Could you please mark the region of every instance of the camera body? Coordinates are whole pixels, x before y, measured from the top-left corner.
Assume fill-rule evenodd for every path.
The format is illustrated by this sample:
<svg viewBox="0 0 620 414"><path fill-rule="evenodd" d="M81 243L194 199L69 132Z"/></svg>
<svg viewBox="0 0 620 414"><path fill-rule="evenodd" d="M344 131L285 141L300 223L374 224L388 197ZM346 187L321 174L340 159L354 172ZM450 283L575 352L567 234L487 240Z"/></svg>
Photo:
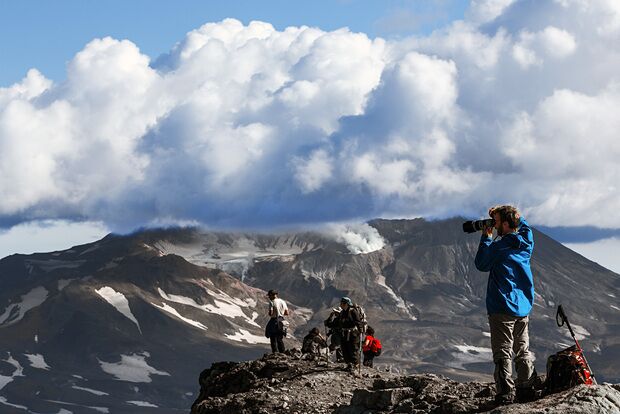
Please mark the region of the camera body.
<svg viewBox="0 0 620 414"><path fill-rule="evenodd" d="M478 220L472 221L467 221L463 223L463 231L467 233L473 233L481 230L487 227L493 227L495 224L495 220L491 218L491 219Z"/></svg>

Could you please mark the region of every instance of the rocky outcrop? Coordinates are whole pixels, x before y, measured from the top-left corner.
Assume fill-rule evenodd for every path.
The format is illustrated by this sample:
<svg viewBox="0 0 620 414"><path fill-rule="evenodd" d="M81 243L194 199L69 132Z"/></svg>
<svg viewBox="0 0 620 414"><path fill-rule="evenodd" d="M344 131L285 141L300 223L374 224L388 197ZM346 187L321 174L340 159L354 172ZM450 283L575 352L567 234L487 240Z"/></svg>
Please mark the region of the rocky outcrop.
<svg viewBox="0 0 620 414"><path fill-rule="evenodd" d="M239 363L225 362L216 363L200 374L200 395L191 408L191 414L231 413L252 414L281 412L292 413L333 413L337 414L402 413L462 414L469 413L516 414L604 413L620 413L620 385L579 386L561 393L553 394L534 402L499 406L494 403L494 387L492 383L457 382L440 375L426 374L400 376L393 373L364 367L360 374L348 372L342 364L303 360L298 352L294 350L284 354L266 355L259 360Z"/></svg>

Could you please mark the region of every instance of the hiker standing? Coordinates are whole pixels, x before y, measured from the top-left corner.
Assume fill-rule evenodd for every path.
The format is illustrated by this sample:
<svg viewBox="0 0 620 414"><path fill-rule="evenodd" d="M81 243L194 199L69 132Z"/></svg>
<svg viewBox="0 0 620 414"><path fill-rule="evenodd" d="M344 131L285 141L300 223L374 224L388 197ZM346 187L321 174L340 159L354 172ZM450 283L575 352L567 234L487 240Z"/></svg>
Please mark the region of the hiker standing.
<svg viewBox="0 0 620 414"><path fill-rule="evenodd" d="M380 341L374 337L375 333L374 329L372 327L368 326L366 330L366 336L362 347L363 353L363 366L373 367L373 361L375 357L381 354L382 347Z"/></svg>
<svg viewBox="0 0 620 414"><path fill-rule="evenodd" d="M342 339L342 335L341 328L338 324L338 316L341 311L341 308L334 308L327 319L324 322L325 327L330 330L325 335L330 338L329 351L330 353L336 351L336 362L341 362L344 360L341 347Z"/></svg>
<svg viewBox="0 0 620 414"><path fill-rule="evenodd" d="M341 344L344 360L347 363L350 370L354 370L359 363L360 334L362 330L363 323L360 315L358 311L353 305L351 299L347 297L342 297L340 304L341 311L337 317L337 324L340 328L342 333Z"/></svg>
<svg viewBox="0 0 620 414"><path fill-rule="evenodd" d="M534 286L530 263L534 243L532 231L526 221L514 206L497 206L490 209L489 214L495 221L494 227L486 227L482 231L482 235L475 259L476 268L481 271L489 271L486 301L491 337L491 345L495 370L494 375L496 386L496 402L507 405L515 400L515 384L512 378L512 354L514 350L515 364L517 373L516 396L518 400L528 395L537 376L532 361L532 357L529 350L528 317L534 301ZM501 239L492 241L492 233L494 228Z"/></svg>
<svg viewBox="0 0 620 414"><path fill-rule="evenodd" d="M284 353L285 349L283 338L286 334L286 327L287 323L283 318L289 314L288 308L286 302L278 297L278 292L275 290L269 290L267 297L270 299L268 314L270 318L269 322L267 323L265 335L270 338L271 348L273 353L279 352Z"/></svg>

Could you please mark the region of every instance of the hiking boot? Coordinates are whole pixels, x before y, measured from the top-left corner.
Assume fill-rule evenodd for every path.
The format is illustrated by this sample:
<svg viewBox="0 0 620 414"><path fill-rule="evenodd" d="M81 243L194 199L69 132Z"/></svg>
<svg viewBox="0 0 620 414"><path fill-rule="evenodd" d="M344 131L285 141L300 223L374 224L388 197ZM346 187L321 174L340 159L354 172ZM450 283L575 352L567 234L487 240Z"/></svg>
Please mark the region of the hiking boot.
<svg viewBox="0 0 620 414"><path fill-rule="evenodd" d="M504 394L497 394L495 397L495 403L499 406L504 405L508 405L514 403L514 394L512 393L508 393Z"/></svg>
<svg viewBox="0 0 620 414"><path fill-rule="evenodd" d="M520 403L525 403L534 401L542 398L542 390L537 390L533 387L516 387L515 402Z"/></svg>

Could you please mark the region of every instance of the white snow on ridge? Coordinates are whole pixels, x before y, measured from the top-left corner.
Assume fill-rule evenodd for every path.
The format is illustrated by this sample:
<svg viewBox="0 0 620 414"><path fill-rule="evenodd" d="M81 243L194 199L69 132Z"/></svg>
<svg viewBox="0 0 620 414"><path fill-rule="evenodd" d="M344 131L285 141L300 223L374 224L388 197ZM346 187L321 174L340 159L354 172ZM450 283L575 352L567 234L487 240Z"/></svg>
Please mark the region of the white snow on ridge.
<svg viewBox="0 0 620 414"><path fill-rule="evenodd" d="M451 353L454 360L447 363L448 366L459 369L467 369L463 366L467 364L492 361L492 350L489 348L466 345L454 345L457 351Z"/></svg>
<svg viewBox="0 0 620 414"><path fill-rule="evenodd" d="M8 354L8 358L4 361L14 366L16 370L9 376L0 375L0 391L9 383L13 381L15 377L23 376L23 369L17 360L14 359L10 353Z"/></svg>
<svg viewBox="0 0 620 414"><path fill-rule="evenodd" d="M415 316L411 314L410 310L407 307L404 301L401 297L397 295L391 287L387 285L385 276L381 275L377 276L376 282L385 289L390 296L395 300L396 306L406 312L409 317L413 320L418 320Z"/></svg>
<svg viewBox="0 0 620 414"><path fill-rule="evenodd" d="M208 329L206 326L199 322L185 317L180 314L176 309L169 305L164 302L161 306L154 303L150 303L154 306L162 310L191 325L197 328L204 330Z"/></svg>
<svg viewBox="0 0 620 414"><path fill-rule="evenodd" d="M266 336L255 335L244 329L239 329L239 331L232 335L226 334L225 335L228 339L239 342L244 341L250 344L265 344L270 343L270 339L265 337Z"/></svg>
<svg viewBox="0 0 620 414"><path fill-rule="evenodd" d="M24 410L30 412L28 407L27 407L20 405L10 403L5 397L0 396L0 404L1 404L15 408Z"/></svg>
<svg viewBox="0 0 620 414"><path fill-rule="evenodd" d="M30 363L31 367L39 369L48 370L50 369L49 365L45 362L43 355L39 354L24 354L28 359Z"/></svg>
<svg viewBox="0 0 620 414"><path fill-rule="evenodd" d="M148 402L143 401L125 401L129 404L135 405L138 406L145 407L160 408L156 405Z"/></svg>
<svg viewBox="0 0 620 414"><path fill-rule="evenodd" d="M112 287L105 286L101 288L94 291L98 294L118 311L123 315L133 322L137 327L140 333L142 334L140 326L137 320L130 310L129 304L127 298L120 292L115 291Z"/></svg>
<svg viewBox="0 0 620 414"><path fill-rule="evenodd" d="M108 393L88 388L74 385L73 384L72 388L75 389L91 393L95 395L102 396L106 396L110 394Z"/></svg>
<svg viewBox="0 0 620 414"><path fill-rule="evenodd" d="M195 300L187 297L167 293L158 287L158 291L161 297L168 301L177 303L193 307L209 313L217 314L231 318L242 317L248 324L259 327L255 320L256 316L248 317L241 308L248 308L252 306L256 306L256 302L253 300L244 301L240 299L232 297L224 292L216 292L210 289L203 287L208 294L213 298L214 304L199 305Z"/></svg>
<svg viewBox="0 0 620 414"><path fill-rule="evenodd" d="M99 362L103 371L114 376L119 380L140 383L149 383L152 381L150 377L152 375L170 376L170 374L164 371L160 371L148 365L144 358L151 356L148 352L144 352L141 354L137 354L127 355L121 354L121 361L114 363L110 363L99 360Z"/></svg>
<svg viewBox="0 0 620 414"><path fill-rule="evenodd" d="M575 334L575 338L579 341L583 340L584 339L588 336L590 336L590 333L583 327L579 325L573 324L571 324L571 328L572 327ZM573 338L568 330L563 330L564 335L570 338Z"/></svg>
<svg viewBox="0 0 620 414"><path fill-rule="evenodd" d="M7 307L5 311L0 317L0 325L9 326L21 320L28 311L42 304L47 298L48 292L44 287L40 286L33 289L21 297L21 302L12 304Z"/></svg>

